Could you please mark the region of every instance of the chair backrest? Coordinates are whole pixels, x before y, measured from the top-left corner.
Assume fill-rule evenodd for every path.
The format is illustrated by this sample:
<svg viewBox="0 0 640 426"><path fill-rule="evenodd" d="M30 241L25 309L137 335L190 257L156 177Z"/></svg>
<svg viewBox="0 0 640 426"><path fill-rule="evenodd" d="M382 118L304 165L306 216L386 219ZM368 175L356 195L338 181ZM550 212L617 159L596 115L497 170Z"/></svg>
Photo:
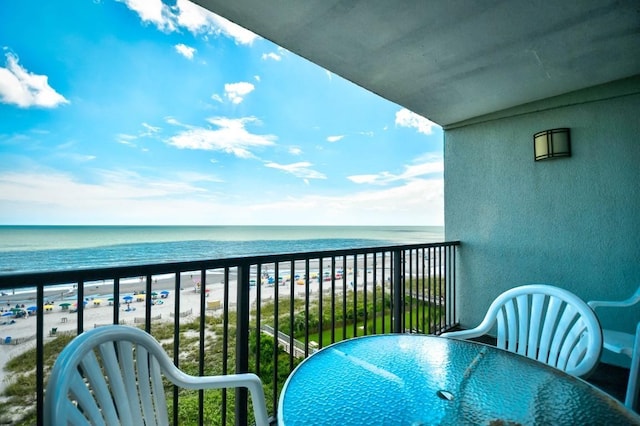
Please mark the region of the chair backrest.
<svg viewBox="0 0 640 426"><path fill-rule="evenodd" d="M162 379L163 375L176 385L192 389L234 387L247 387L251 392L257 424L267 424L267 417L264 396L259 378L253 374L199 377L186 375L175 367L161 345L149 334L138 328L119 325L111 325L97 328L80 334L65 347L54 364L45 393L44 418L45 425L53 424L94 425L168 425L167 403Z"/></svg>
<svg viewBox="0 0 640 426"><path fill-rule="evenodd" d="M481 326L492 327L497 321L497 346L545 363L573 375L582 377L591 373L599 361L603 342L602 331L597 317L591 308L575 294L557 287L541 284L519 286L506 291L496 298L489 308Z"/></svg>

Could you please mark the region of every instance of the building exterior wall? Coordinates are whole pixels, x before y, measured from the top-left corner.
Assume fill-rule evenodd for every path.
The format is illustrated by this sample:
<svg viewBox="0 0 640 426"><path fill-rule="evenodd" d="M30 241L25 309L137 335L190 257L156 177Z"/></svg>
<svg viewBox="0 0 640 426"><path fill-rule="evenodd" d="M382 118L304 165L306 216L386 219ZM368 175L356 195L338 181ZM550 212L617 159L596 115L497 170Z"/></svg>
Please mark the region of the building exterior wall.
<svg viewBox="0 0 640 426"><path fill-rule="evenodd" d="M547 283L568 289L584 299L625 299L640 285L640 76L505 111L445 129L445 232L447 240L460 240L462 244L458 256L458 315L462 326L466 328L479 323L491 302L498 294L511 287L532 283ZM533 158L533 134L539 131L568 126L571 130L572 157L536 162ZM617 311L602 311L602 326L620 328L633 333L640 318L640 307Z"/></svg>

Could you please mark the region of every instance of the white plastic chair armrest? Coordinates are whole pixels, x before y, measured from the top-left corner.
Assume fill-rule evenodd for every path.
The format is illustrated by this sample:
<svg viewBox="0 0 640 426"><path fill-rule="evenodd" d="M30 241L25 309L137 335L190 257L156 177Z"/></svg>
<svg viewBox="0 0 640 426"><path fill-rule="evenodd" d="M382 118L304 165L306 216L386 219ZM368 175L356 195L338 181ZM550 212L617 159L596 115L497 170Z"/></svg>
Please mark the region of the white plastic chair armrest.
<svg viewBox="0 0 640 426"><path fill-rule="evenodd" d="M260 378L253 373L231 374L220 376L190 376L177 369L173 370L170 374L166 372L167 377L171 376L170 380L180 387L191 389L214 389L240 387L244 387L249 390L253 404L255 420L257 426L269 425L268 414L266 410L266 402L262 385Z"/></svg>
<svg viewBox="0 0 640 426"><path fill-rule="evenodd" d="M457 331L442 333L441 337L451 338L458 339L467 339L472 338L479 337L487 333L483 330L479 330L477 326L476 328L465 330Z"/></svg>
<svg viewBox="0 0 640 426"><path fill-rule="evenodd" d="M260 378L253 373L232 374L215 376L194 376L186 374L175 366L164 352L158 352L156 357L162 368L166 377L174 384L180 387L188 389L214 389L240 387L244 387L248 389L252 399L256 426L269 425L268 415L266 407L266 402L262 385ZM153 339L150 335L143 336L149 340Z"/></svg>
<svg viewBox="0 0 640 426"><path fill-rule="evenodd" d="M629 307L636 304L636 303L640 302L640 285L635 293L627 299L620 301L599 301L599 300L587 302L590 307L594 309L598 307Z"/></svg>
<svg viewBox="0 0 640 426"><path fill-rule="evenodd" d="M465 339L483 336L489 332L497 320L496 314L499 309L499 304L494 301L489 308L484 318L480 324L472 329L457 331L442 333L441 336L443 337L459 339Z"/></svg>

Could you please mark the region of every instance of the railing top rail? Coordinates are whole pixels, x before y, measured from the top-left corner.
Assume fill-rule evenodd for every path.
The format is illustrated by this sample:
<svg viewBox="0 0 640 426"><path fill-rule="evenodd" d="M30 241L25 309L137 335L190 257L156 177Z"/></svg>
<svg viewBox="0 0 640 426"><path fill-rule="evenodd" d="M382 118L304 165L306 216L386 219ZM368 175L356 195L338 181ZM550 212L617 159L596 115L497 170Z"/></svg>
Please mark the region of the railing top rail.
<svg viewBox="0 0 640 426"><path fill-rule="evenodd" d="M436 247L459 246L461 241L451 241L447 242L364 247L360 248L305 252L299 252L253 256L201 260L182 262L173 262L98 268L42 272L10 274L0 274L0 289L31 287L35 285L51 285L103 280L107 279L176 273L209 269L228 268L244 265L266 264L320 258L325 258L375 253Z"/></svg>

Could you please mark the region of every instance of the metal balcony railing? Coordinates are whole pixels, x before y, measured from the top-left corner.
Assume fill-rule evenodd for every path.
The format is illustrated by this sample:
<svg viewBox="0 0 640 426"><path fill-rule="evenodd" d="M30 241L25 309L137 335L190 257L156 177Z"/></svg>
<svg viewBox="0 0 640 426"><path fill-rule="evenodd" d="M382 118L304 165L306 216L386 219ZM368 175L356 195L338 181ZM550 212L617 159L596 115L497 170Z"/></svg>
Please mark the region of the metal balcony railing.
<svg viewBox="0 0 640 426"><path fill-rule="evenodd" d="M333 342L369 334L392 333L415 333L438 334L454 325L456 292L456 249L460 242L449 242L219 259L200 261L0 276L0 302L4 303L0 331L3 345L23 345L22 356L31 357L36 366L28 371L5 369L5 403L0 408L10 422L41 423L48 371L60 350L68 340L87 329L110 323L140 326L157 338L167 350L177 366L191 374L202 375L255 371L263 381L268 408L275 415L279 393L288 375L303 358ZM168 404L172 424L246 424L252 422L246 390L201 392L190 394L173 387ZM31 333L11 337L10 333L19 321L32 321ZM32 383L32 389L20 396L11 387L18 382Z"/></svg>

